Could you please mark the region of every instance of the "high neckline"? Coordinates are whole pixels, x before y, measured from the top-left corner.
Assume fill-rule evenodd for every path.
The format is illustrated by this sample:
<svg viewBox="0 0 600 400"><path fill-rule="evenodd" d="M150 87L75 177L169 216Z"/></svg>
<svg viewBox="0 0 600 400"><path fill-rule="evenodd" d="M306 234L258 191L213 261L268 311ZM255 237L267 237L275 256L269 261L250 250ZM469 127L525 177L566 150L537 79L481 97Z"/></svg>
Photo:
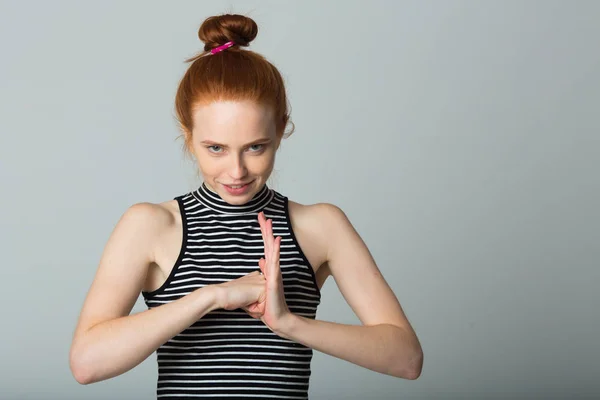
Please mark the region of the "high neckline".
<svg viewBox="0 0 600 400"><path fill-rule="evenodd" d="M227 202L217 193L208 188L204 181L198 189L192 192L195 198L206 207L223 214L247 214L258 213L268 205L274 197L274 193L265 183L263 186L248 202L238 205L231 204Z"/></svg>

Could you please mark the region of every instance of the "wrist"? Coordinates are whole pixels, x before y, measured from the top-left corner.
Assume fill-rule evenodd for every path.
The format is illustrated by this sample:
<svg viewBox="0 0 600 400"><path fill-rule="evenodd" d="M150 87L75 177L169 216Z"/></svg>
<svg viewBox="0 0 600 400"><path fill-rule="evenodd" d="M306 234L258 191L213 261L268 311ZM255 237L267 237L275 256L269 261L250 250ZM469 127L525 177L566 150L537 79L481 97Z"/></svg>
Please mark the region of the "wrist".
<svg viewBox="0 0 600 400"><path fill-rule="evenodd" d="M278 325L274 331L277 335L282 337L286 339L292 340L293 337L299 322L300 322L300 317L290 311L288 314L281 318Z"/></svg>
<svg viewBox="0 0 600 400"><path fill-rule="evenodd" d="M207 285L197 290L199 301L203 305L199 308L206 310L201 314L205 314L214 310L222 308L222 288L219 287L219 285Z"/></svg>

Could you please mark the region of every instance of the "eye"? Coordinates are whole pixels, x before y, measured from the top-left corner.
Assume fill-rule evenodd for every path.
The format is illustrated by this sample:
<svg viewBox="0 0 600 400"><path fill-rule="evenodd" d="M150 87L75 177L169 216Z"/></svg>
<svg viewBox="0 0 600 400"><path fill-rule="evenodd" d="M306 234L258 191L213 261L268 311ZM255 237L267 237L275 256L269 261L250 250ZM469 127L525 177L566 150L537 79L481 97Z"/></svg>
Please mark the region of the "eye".
<svg viewBox="0 0 600 400"><path fill-rule="evenodd" d="M255 144L251 146L249 147L251 148L256 147L260 147L254 152L257 152L263 149L264 145L265 144Z"/></svg>
<svg viewBox="0 0 600 400"><path fill-rule="evenodd" d="M211 146L207 146L207 149L209 149L209 151L214 153L218 153L218 151L214 151L210 150L216 148L221 149L221 146L213 145Z"/></svg>

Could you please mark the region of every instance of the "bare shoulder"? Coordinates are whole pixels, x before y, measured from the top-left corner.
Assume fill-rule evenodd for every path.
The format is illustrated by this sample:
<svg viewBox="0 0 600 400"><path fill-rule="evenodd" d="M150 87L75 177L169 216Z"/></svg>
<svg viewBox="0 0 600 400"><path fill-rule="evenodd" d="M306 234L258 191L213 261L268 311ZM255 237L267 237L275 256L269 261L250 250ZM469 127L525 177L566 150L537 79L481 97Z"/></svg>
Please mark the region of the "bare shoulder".
<svg viewBox="0 0 600 400"><path fill-rule="evenodd" d="M320 219L324 217L328 219L335 218L339 218L344 212L337 206L333 204L329 203L318 203L305 205L300 203L288 200L290 211L294 210L295 211L303 216L303 218L316 219Z"/></svg>
<svg viewBox="0 0 600 400"><path fill-rule="evenodd" d="M125 212L122 218L127 218L132 223L141 225L141 227L155 230L169 225L175 222L175 217L178 211L177 200L171 200L160 203L141 202L131 205Z"/></svg>
<svg viewBox="0 0 600 400"><path fill-rule="evenodd" d="M112 232L109 237L104 250L105 253L115 247L120 247L125 243L131 244L134 239L139 243L149 243L149 239L153 238L156 233L168 222L169 214L164 206L147 202L140 202L129 206L122 214L114 227ZM142 249L149 249L146 245Z"/></svg>
<svg viewBox="0 0 600 400"><path fill-rule="evenodd" d="M331 219L331 215L335 212L331 210L336 206L326 203L317 203L307 205L288 200L290 218L295 229L302 229L310 232L311 236L315 237L321 240L326 238L326 229L327 221Z"/></svg>
<svg viewBox="0 0 600 400"><path fill-rule="evenodd" d="M288 200L290 218L293 229L300 245L314 269L318 286L321 288L328 277L332 275L328 262L328 255L330 247L330 242L332 230L332 226L342 213L340 209L334 205L329 203L319 203L306 205Z"/></svg>
<svg viewBox="0 0 600 400"><path fill-rule="evenodd" d="M318 203L307 205L302 204L289 200L289 204L290 214L297 216L298 223L309 224L312 228L312 234L318 235L322 239L326 240L332 229L342 223L348 224L349 222L345 213L340 207L330 203Z"/></svg>
<svg viewBox="0 0 600 400"><path fill-rule="evenodd" d="M182 223L181 214L177 200L170 200L160 203L138 203L132 207L138 208L139 217L142 225L145 225L150 237L148 238L150 263L146 281L143 289L148 290L154 283L158 279L162 276L169 273L168 268L172 267L173 262L172 258L179 253L179 249L182 238Z"/></svg>
<svg viewBox="0 0 600 400"><path fill-rule="evenodd" d="M160 203L142 202L134 204L127 210L126 214L130 214L130 218L137 221L139 228L147 229L152 233L159 236L176 225L181 222L181 217L178 204L176 200L169 200Z"/></svg>

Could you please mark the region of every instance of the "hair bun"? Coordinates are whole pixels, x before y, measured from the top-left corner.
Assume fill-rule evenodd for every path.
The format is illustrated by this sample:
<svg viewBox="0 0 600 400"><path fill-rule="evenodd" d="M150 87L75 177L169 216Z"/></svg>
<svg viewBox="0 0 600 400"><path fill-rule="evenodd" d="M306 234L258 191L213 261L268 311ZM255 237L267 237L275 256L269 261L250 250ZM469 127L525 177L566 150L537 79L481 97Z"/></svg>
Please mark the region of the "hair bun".
<svg viewBox="0 0 600 400"><path fill-rule="evenodd" d="M248 46L252 40L254 40L258 33L258 27L254 20L246 16L235 14L225 14L217 16L212 16L206 19L200 27L198 34L201 41L205 44L204 51L209 51L229 41L233 41L237 46Z"/></svg>

